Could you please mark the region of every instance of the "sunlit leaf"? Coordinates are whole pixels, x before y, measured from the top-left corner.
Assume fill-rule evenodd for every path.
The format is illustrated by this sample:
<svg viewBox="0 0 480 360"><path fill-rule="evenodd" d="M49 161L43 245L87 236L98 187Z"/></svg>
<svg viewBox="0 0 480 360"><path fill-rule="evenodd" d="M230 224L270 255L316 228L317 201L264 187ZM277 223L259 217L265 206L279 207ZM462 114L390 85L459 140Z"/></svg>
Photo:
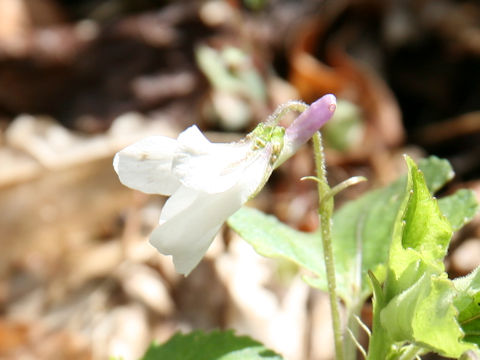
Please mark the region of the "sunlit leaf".
<svg viewBox="0 0 480 360"><path fill-rule="evenodd" d="M465 351L475 349L475 346L463 340L463 332L457 319L458 311L454 305L453 300L457 293L456 289L444 270L443 260L446 254L452 233L452 227L441 211L437 201L429 192L422 173L411 158L406 158L409 171L406 189L406 196L402 204L395 224L387 270L388 276L384 286L385 307L380 309L381 331L387 332L392 342L399 344L412 344L423 349L451 357L460 357Z"/></svg>
<svg viewBox="0 0 480 360"><path fill-rule="evenodd" d="M476 347L462 341L463 333L456 319L457 311L452 302L455 292L452 282L444 274L437 277L435 267L432 272L425 271L416 283L393 298L381 312L381 320L384 331L387 331L394 341L402 343L412 343L418 346L445 356L459 358L462 353Z"/></svg>
<svg viewBox="0 0 480 360"><path fill-rule="evenodd" d="M201 331L195 331L188 334L184 334L178 333L163 344L152 344L147 351L142 360L243 360L281 360L284 359L272 351L267 349L260 343L246 336L237 336L231 331L213 331L209 333L205 333Z"/></svg>
<svg viewBox="0 0 480 360"><path fill-rule="evenodd" d="M454 280L454 284L457 291L457 295L454 302L455 305L459 311L458 320L465 334L465 341L471 342L477 344L480 348L480 266L467 276L460 278Z"/></svg>
<svg viewBox="0 0 480 360"><path fill-rule="evenodd" d="M348 203L334 214L333 223L333 247L337 277L338 294L348 303L361 301L372 293L367 280L367 270L372 270L381 282L385 274L384 264L386 263L394 226L401 203L405 196L406 180L405 177L386 187L370 192L356 200ZM248 242L262 255L269 257L282 257L294 262L311 271L317 277L308 277L307 281L313 286L326 290L325 273L319 233L306 233L297 231L283 224L274 217L253 209L242 208L228 220L228 224ZM422 170L430 192L436 191L452 178L453 173L448 161L431 157L420 162L419 166ZM450 211L449 206L445 206L445 216L470 219L473 215L471 203L459 203L456 211ZM459 198L455 197L444 203L450 205Z"/></svg>
<svg viewBox="0 0 480 360"><path fill-rule="evenodd" d="M409 157L406 158L409 170L406 190L407 194L399 214L396 220L390 250L388 266L388 271L392 273L391 281L389 281L387 292L392 293L398 293L413 284L420 276L424 267L435 267L438 275L444 272L443 259L447 251L452 234L451 225L441 212L437 202L430 193L425 182L423 174Z"/></svg>

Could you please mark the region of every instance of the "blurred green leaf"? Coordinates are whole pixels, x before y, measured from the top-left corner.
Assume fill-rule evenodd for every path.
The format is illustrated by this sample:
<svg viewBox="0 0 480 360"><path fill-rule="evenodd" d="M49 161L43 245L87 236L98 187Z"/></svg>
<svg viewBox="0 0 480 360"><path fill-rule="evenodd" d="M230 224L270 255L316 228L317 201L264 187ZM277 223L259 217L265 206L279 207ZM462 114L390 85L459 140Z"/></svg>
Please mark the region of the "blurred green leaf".
<svg viewBox="0 0 480 360"><path fill-rule="evenodd" d="M364 131L364 123L358 107L352 103L341 99L337 101L337 107L335 113L332 118L326 123L322 129L322 133L326 146L339 151L345 151L360 143L362 139Z"/></svg>
<svg viewBox="0 0 480 360"><path fill-rule="evenodd" d="M472 190L464 189L460 189L455 194L439 199L438 202L441 212L447 217L454 231L458 230L471 220L479 210L479 205L477 202L475 194Z"/></svg>
<svg viewBox="0 0 480 360"><path fill-rule="evenodd" d="M177 333L166 342L160 345L153 342L142 359L145 360L247 360L280 360L284 359L272 351L267 349L260 343L246 336L237 336L231 331L217 331L206 333L199 331L195 331L188 334Z"/></svg>
<svg viewBox="0 0 480 360"><path fill-rule="evenodd" d="M255 67L249 55L239 48L230 46L220 51L208 46L199 46L195 52L198 65L209 81L216 90L259 101L265 101L267 94L264 82L261 76Z"/></svg>

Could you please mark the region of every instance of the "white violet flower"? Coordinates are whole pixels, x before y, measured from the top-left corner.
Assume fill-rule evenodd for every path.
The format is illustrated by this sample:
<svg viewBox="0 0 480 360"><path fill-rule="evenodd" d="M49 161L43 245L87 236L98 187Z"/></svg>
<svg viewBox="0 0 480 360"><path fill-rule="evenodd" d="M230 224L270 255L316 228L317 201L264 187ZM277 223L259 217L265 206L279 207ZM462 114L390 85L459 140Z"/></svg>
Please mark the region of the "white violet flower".
<svg viewBox="0 0 480 360"><path fill-rule="evenodd" d="M162 136L152 136L131 145L116 154L113 164L121 182L128 187L150 194L158 194L170 196L163 208L160 216L159 225L150 236L150 243L163 254L172 256L177 272L188 275L200 261L224 222L244 204L261 190L273 170L291 156L332 116L336 106L336 101L334 95L326 95L315 102L306 110L286 129L275 124L262 123L241 141L234 143L211 143L203 135L196 126L191 126L181 133L176 140Z"/></svg>

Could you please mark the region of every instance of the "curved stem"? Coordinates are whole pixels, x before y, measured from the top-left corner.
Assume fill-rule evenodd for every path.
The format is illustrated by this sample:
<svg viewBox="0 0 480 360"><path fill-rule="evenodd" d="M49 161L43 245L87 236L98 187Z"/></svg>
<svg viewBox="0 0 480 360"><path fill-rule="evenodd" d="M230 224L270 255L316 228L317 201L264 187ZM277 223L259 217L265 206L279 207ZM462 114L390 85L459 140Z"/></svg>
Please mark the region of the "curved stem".
<svg viewBox="0 0 480 360"><path fill-rule="evenodd" d="M268 124L274 124L276 125L283 116L290 111L296 111L300 113L304 112L308 107L308 105L303 102L299 101L294 101L292 100L277 107L277 108L274 112L274 113L269 116L266 122Z"/></svg>
<svg viewBox="0 0 480 360"><path fill-rule="evenodd" d="M361 176L354 176L344 181L337 185L332 188L328 197L333 197L336 195L340 192L353 185L357 184L368 180L365 177Z"/></svg>
<svg viewBox="0 0 480 360"><path fill-rule="evenodd" d="M327 182L325 162L320 132L317 132L313 137L314 150L315 156L315 162L318 181L319 207L320 222L322 237L322 241L328 286L334 335L335 348L336 356L336 360L344 360L343 340L343 336L340 319L339 307L336 292L336 286L335 269L333 255L331 230L332 226L333 205L334 205L333 197L329 196L331 190Z"/></svg>

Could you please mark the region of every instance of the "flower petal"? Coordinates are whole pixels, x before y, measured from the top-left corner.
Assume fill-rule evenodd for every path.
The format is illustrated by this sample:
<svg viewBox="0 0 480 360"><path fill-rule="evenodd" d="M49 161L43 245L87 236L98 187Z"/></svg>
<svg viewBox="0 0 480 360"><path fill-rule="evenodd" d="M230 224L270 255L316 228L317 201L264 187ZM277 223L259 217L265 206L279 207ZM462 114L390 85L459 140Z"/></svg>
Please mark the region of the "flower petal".
<svg viewBox="0 0 480 360"><path fill-rule="evenodd" d="M161 223L153 232L150 238L151 243L157 250L166 255L172 255L177 272L187 275L199 263L219 229L225 220L242 205L239 189L233 188L226 192L212 195L204 193L200 193L182 186L178 191L169 198L161 215ZM188 192L192 197L188 200ZM165 210L169 214L164 214Z"/></svg>
<svg viewBox="0 0 480 360"><path fill-rule="evenodd" d="M160 225L173 218L189 207L197 198L200 194L197 190L191 189L184 186L180 186L174 194L167 200L162 209L160 216L159 223Z"/></svg>
<svg viewBox="0 0 480 360"><path fill-rule="evenodd" d="M171 171L173 155L177 146L176 140L162 136L152 136L137 142L127 147L116 154L113 164L114 168L118 175L121 182L128 187L139 190L143 192L153 194L170 195L179 187L180 183Z"/></svg>
<svg viewBox="0 0 480 360"><path fill-rule="evenodd" d="M153 232L150 238L151 244L164 254L172 255L177 272L187 275L199 263L214 237L226 219L239 209L259 188L266 180L270 174L272 168L270 162L271 149L269 147L254 152L254 156L250 157L247 165L244 169L242 178L237 184L226 191L214 194L210 194L182 186L169 198L162 211L160 218L160 224Z"/></svg>
<svg viewBox="0 0 480 360"><path fill-rule="evenodd" d="M186 276L199 264L222 225L221 223L220 225L213 228L208 231L196 239L195 246L189 246L187 249L176 254L172 254L173 262L177 273L183 274Z"/></svg>
<svg viewBox="0 0 480 360"><path fill-rule="evenodd" d="M210 143L203 135L196 126L192 126L180 134L178 141L178 146L173 159L172 168L175 175L184 186L211 194L223 192L232 187L241 179L245 167L248 166L248 158L253 152L251 142L229 143Z"/></svg>
<svg viewBox="0 0 480 360"><path fill-rule="evenodd" d="M272 155L273 149L271 144L267 144L265 148L255 151L251 154L246 162L241 174L239 182L237 184L241 190L241 196L243 203L244 203L257 194L263 187L269 178L273 170Z"/></svg>

